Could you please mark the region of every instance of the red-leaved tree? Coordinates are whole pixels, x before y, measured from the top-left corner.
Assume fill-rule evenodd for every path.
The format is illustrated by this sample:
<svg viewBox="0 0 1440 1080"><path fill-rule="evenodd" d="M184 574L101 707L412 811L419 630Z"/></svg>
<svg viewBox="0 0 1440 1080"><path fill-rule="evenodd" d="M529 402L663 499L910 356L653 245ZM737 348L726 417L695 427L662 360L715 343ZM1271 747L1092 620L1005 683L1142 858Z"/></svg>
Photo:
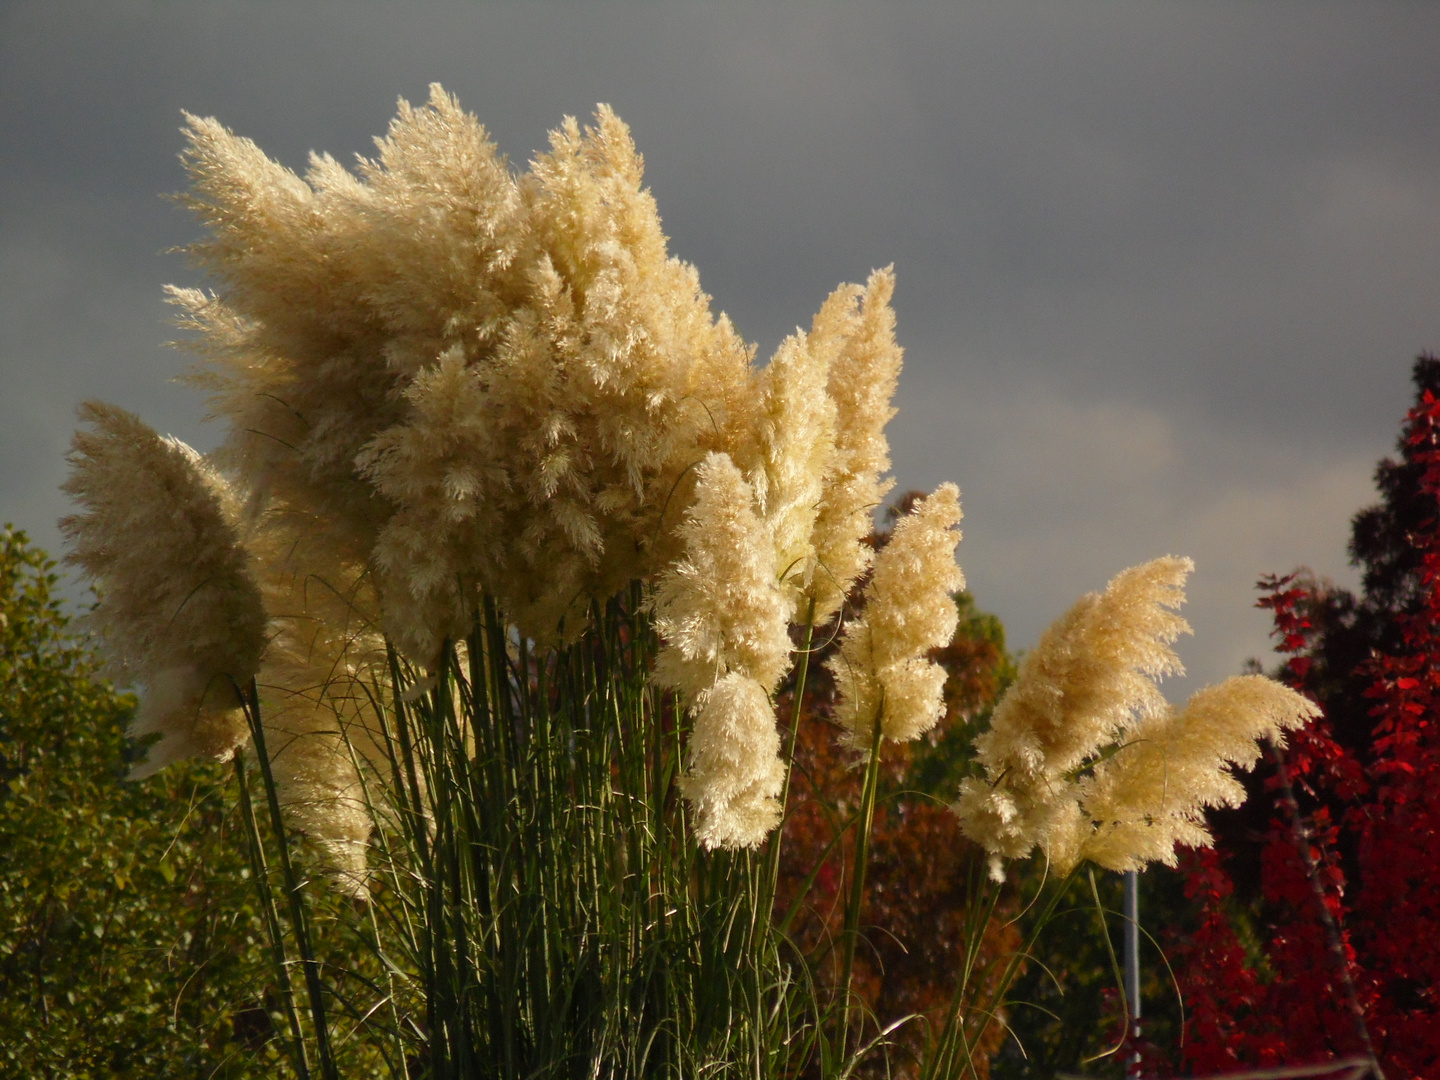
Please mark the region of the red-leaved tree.
<svg viewBox="0 0 1440 1080"><path fill-rule="evenodd" d="M1440 665L1440 360L1425 355L1414 366L1418 400L1405 419L1397 458L1384 461L1376 474L1384 501L1357 515L1350 552L1365 573L1360 597L1300 575L1261 581L1285 663L1279 675L1323 705L1326 714L1275 755L1245 813L1216 821L1221 844L1186 858L1187 894L1199 909L1198 924L1173 950L1190 1014L1183 1064L1194 1072L1311 1062L1337 1056L1373 1053L1389 1080L1440 1076Z"/></svg>

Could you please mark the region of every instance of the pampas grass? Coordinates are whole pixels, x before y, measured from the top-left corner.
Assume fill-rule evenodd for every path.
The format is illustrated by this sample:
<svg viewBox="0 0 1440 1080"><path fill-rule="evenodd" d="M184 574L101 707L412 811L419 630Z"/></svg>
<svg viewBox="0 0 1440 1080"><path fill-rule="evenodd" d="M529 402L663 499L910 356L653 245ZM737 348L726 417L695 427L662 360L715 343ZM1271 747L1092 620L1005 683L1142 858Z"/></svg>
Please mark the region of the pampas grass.
<svg viewBox="0 0 1440 1080"><path fill-rule="evenodd" d="M190 206L208 232L190 251L217 291L171 290L227 439L206 459L110 406L86 406L67 487L83 510L65 524L76 560L102 587L95 620L116 670L143 684L141 733L159 733L150 768L189 754L234 756L295 1073L335 1076L334 1044L371 1038L396 1078L850 1074L867 1055L883 1063L884 1036L870 1039L849 992L884 743L917 739L940 720L945 673L932 657L955 633L959 491L949 483L914 504L876 555L872 515L893 484L885 429L900 368L889 269L837 290L765 367L701 290L695 269L671 257L629 128L604 105L588 127L566 118L525 172L513 171L477 121L437 86L424 106L402 105L375 157L350 172L323 155L300 177L212 119L187 118ZM956 810L997 873L1038 846L1061 872L1171 859L1175 843L1203 843L1202 807L1236 800L1228 768L1254 759L1254 739L1296 726L1309 708L1265 680L1226 683L1170 713L1152 680L1172 670L1186 560L1165 559L1125 572L1046 633L975 747L982 776L965 781ZM835 622L839 736L864 770L863 795L842 826L854 830L838 995L827 999L771 918L790 759L774 705L788 675L798 711L818 626ZM996 1019L999 999L1021 960L979 979L979 945L999 894L975 875L972 931L947 1022L928 1039L923 1076L978 1075L973 1038ZM364 973L327 971L310 932L317 915L342 922L372 958Z"/></svg>

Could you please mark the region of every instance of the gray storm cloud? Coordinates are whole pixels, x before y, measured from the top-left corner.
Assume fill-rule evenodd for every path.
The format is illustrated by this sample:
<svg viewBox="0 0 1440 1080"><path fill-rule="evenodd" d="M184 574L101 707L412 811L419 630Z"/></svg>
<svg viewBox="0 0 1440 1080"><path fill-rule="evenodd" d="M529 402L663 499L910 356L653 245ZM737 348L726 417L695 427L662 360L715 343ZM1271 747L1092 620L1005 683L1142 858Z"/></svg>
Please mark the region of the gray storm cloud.
<svg viewBox="0 0 1440 1080"><path fill-rule="evenodd" d="M10 2L0 16L0 513L55 549L66 447L79 400L104 397L202 447L214 441L196 393L168 382L188 361L171 350L160 285L203 283L171 248L195 235L187 215L157 196L180 189L180 109L215 117L297 169L311 150L367 153L401 95L416 101L438 79L523 163L560 118L609 101L632 126L673 245L764 356L839 283L895 263L900 340L909 350L892 437L901 488L955 480L966 496L966 537L959 554L978 601L1007 620L1014 645L1030 645L1048 620L1123 566L1171 551L1197 560L1188 613L1197 637L1178 646L1193 675L1212 681L1266 650L1266 619L1250 607L1255 577L1303 562L1344 580L1347 519L1373 495L1369 477L1407 405L1409 360L1440 340L1440 126L1434 122L1440 10L1429 6L1014 3L975 5L544 4L66 5Z"/></svg>

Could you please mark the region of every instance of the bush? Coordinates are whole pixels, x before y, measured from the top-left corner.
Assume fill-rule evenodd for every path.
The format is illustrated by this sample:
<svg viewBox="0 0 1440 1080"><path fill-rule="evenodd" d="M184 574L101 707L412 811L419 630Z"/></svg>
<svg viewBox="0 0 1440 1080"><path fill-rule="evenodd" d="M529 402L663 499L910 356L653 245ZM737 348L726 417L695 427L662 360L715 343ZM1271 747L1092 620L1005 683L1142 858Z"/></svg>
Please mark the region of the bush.
<svg viewBox="0 0 1440 1080"><path fill-rule="evenodd" d="M53 564L19 532L7 526L0 536L0 852L0 1032L0 1073L11 1076L139 1077L264 1075L270 1019L265 1009L260 927L251 904L244 840L236 832L231 772L213 763L187 763L141 784L124 779L141 750L124 735L135 701L97 676L96 664L61 610Z"/></svg>

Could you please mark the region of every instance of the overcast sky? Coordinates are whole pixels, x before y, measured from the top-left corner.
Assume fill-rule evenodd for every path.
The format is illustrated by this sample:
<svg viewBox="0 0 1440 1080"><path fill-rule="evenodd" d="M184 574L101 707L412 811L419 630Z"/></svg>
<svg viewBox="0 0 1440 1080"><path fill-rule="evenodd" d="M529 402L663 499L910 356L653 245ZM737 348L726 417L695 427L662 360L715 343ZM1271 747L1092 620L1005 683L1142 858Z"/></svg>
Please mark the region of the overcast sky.
<svg viewBox="0 0 1440 1080"><path fill-rule="evenodd" d="M195 236L186 214L159 196L182 188L180 109L215 117L297 170L313 148L347 160L385 130L399 96L420 103L434 80L459 96L521 168L561 118L610 102L632 128L673 247L764 357L839 284L893 262L906 365L891 434L901 488L959 483L967 512L960 558L978 602L1007 621L1013 646L1030 646L1048 621L1121 568L1165 552L1197 561L1187 613L1197 634L1179 647L1195 679L1230 675L1247 656L1268 655L1267 619L1252 608L1255 577L1303 563L1346 582L1348 518L1375 496L1370 477L1407 407L1412 356L1440 346L1440 5L1364 3L827 3L102 3L1 1L0 25L0 515L57 549L64 456L79 400L106 398L206 450L219 440L193 391L168 383L189 361L170 349L161 285L203 283L171 248Z"/></svg>

